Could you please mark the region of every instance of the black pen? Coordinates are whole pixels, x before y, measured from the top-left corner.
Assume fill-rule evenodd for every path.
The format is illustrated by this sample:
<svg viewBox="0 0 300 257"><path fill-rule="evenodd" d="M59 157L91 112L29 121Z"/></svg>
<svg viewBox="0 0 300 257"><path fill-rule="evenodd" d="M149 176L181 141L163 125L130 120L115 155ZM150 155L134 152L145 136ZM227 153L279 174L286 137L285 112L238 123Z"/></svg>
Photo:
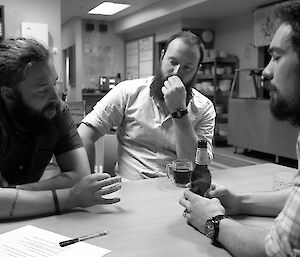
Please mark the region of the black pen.
<svg viewBox="0 0 300 257"><path fill-rule="evenodd" d="M103 236L108 234L108 231L102 231L104 232L100 232L93 234L84 236L73 239L68 240L60 242L59 245L62 247L64 247L78 242L87 240L93 238Z"/></svg>

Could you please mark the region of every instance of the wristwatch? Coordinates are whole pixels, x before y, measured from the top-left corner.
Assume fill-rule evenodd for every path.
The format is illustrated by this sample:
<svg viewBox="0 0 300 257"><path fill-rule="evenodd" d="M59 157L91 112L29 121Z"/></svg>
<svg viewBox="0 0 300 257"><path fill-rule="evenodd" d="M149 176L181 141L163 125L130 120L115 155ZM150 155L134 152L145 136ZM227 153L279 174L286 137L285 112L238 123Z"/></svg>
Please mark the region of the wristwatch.
<svg viewBox="0 0 300 257"><path fill-rule="evenodd" d="M187 114L188 112L188 110L186 109L180 109L176 111L171 114L172 117L175 118L180 118Z"/></svg>
<svg viewBox="0 0 300 257"><path fill-rule="evenodd" d="M217 241L217 239L219 232L219 223L221 219L227 218L226 215L218 215L212 218L207 220L205 226L205 235L210 238L211 238L213 242Z"/></svg>

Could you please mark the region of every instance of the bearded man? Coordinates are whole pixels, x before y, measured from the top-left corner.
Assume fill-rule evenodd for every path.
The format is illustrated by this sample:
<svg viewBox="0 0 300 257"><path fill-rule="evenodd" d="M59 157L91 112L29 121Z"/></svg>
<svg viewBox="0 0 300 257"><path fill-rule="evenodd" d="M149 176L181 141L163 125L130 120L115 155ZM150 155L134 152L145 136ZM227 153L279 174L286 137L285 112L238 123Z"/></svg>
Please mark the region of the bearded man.
<svg viewBox="0 0 300 257"><path fill-rule="evenodd" d="M102 196L120 189L119 178L112 178L107 174L91 174L86 152L66 104L59 100L55 87L58 76L50 59L48 50L40 43L31 39L17 38L4 40L0 45L0 207L0 220L19 218L56 213L75 207L85 207L97 204L117 203L120 199L104 199ZM61 172L57 176L42 180L41 179L45 169L54 154Z"/></svg>
<svg viewBox="0 0 300 257"><path fill-rule="evenodd" d="M203 59L203 45L199 38L191 32L181 31L169 38L166 44L166 48L162 51L160 64L154 77L123 81L116 86L97 103L94 108L83 120L78 130L88 154L91 167L94 167L95 155L94 142L110 131L112 127L117 127L118 151L118 165L117 174L130 180L166 176L165 165L178 158L194 160L198 140L203 139L208 142L209 157L212 158L212 141L216 116L213 104L210 100L193 88L196 79L197 71Z"/></svg>
<svg viewBox="0 0 300 257"><path fill-rule="evenodd" d="M292 187L278 191L262 192L234 192L222 186L213 185L206 198L195 194L187 189L180 200L180 204L185 208L184 215L188 224L194 227L211 239L214 243L218 242L234 256L254 256L261 257L265 256L276 257L300 256L300 171L298 166L298 171L294 178ZM263 71L263 76L270 82L270 108L273 115L280 120L286 120L299 128L300 122L300 5L300 0L291 0L280 3L275 9L275 17L277 18L278 26L269 47L271 59ZM276 217L272 228L263 228L256 226L249 226L229 218L229 215L240 215L248 215ZM300 159L300 133L297 142L297 149L298 163Z"/></svg>

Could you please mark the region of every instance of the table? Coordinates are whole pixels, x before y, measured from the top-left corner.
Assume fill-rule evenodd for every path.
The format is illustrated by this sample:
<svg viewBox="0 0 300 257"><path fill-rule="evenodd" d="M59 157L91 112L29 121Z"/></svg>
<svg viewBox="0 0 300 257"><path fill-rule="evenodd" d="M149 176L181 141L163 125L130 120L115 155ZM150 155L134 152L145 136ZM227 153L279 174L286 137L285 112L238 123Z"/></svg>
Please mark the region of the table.
<svg viewBox="0 0 300 257"><path fill-rule="evenodd" d="M100 238L96 238L88 241L89 243L112 250L107 256L112 257L120 256L125 257L133 256L146 257L155 257L160 256L167 257L186 256L232 256L225 250L212 245L210 240L190 226L186 225L186 220L182 217L183 207L178 203L184 189L176 187L166 178L122 182L122 189L114 194L121 197L121 202L114 205L96 206L85 209L78 209L61 215L45 217L9 222L0 223L0 234L20 227L29 224L70 237L76 237L104 230L109 230L109 235ZM277 171L284 170L292 172L297 170L274 164L269 163L236 168L213 171L213 182L227 186L234 190L243 191L261 191L272 190L273 176ZM273 219L261 217L234 217L242 223L267 227L272 225Z"/></svg>

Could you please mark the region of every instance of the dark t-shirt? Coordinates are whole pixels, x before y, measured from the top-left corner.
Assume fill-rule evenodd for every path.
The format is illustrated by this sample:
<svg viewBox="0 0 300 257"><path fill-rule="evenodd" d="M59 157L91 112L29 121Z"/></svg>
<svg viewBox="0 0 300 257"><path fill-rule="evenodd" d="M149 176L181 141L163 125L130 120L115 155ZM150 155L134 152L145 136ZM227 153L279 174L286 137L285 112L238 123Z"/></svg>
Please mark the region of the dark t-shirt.
<svg viewBox="0 0 300 257"><path fill-rule="evenodd" d="M26 134L17 130L10 123L2 104L0 104L0 172L9 184L24 184L38 181L42 175L46 167L51 159L53 154L58 155L63 153L83 146L83 145L67 106L65 102L61 101L61 109L53 120L53 126L45 132L42 132L36 135Z"/></svg>

